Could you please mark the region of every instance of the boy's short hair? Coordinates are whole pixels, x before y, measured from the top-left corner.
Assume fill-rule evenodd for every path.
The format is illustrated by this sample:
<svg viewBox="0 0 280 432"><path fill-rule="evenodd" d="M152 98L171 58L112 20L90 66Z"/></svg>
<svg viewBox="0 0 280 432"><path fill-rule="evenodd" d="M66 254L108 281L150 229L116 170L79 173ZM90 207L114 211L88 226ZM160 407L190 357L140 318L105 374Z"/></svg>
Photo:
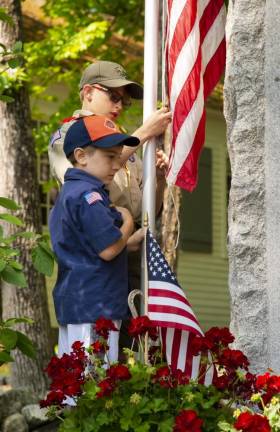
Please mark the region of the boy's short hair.
<svg viewBox="0 0 280 432"><path fill-rule="evenodd" d="M124 145L133 147L139 145L140 141L137 137L132 136L121 133L115 124L111 120L104 116L94 115L78 118L69 128L65 136L63 149L67 158L73 153L75 149L79 147L84 148L82 147L92 146L100 148L108 148L121 145Z"/></svg>
<svg viewBox="0 0 280 432"><path fill-rule="evenodd" d="M74 166L78 163L77 162L74 151L72 153L67 156L67 158L72 165ZM92 146L88 146L83 148L85 150L92 155L94 152L96 148L97 147Z"/></svg>
<svg viewBox="0 0 280 432"><path fill-rule="evenodd" d="M85 69L83 73L79 84L80 98L83 98L83 94L81 91L86 84L100 84L105 86L109 88L126 87L127 92L132 98L137 99L143 99L143 89L141 85L133 81L127 80L127 74L124 68L120 65L116 63L108 61L99 61L90 65Z"/></svg>

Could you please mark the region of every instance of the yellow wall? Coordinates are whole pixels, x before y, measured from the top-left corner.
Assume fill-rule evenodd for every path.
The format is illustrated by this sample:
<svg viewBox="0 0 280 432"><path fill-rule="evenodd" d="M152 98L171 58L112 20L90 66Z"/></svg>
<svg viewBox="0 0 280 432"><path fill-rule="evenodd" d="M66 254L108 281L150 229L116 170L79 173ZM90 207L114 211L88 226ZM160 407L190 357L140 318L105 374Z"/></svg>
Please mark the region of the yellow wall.
<svg viewBox="0 0 280 432"><path fill-rule="evenodd" d="M189 301L192 305L198 319L204 329L207 329L212 326L224 326L229 325L229 318L230 312L228 286L228 266L226 244L227 218L227 160L226 137L225 122L221 112L208 109L207 114L206 139L206 146L212 149L212 193L213 201L212 205L213 237L213 244L212 253L207 253L179 252L178 269L178 278L181 285L185 290Z"/></svg>

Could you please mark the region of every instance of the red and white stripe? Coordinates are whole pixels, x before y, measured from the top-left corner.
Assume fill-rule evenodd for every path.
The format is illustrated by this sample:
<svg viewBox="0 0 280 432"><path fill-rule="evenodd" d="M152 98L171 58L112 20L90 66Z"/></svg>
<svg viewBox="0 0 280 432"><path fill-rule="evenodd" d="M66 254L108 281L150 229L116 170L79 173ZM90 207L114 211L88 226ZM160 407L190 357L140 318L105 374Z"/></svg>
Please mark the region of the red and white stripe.
<svg viewBox="0 0 280 432"><path fill-rule="evenodd" d="M225 63L225 21L226 13L224 0L167 0L167 8L168 12L166 50L168 89L171 110L173 114L172 131L172 143L167 180L169 184L175 184L191 192L197 184L197 169L199 156L205 139L205 100L218 82L224 69Z"/></svg>
<svg viewBox="0 0 280 432"><path fill-rule="evenodd" d="M148 315L155 325L159 327L163 348L163 352L165 352L168 364L174 369L179 369L183 371L192 379L197 379L200 375L204 376L202 382L206 385L211 385L213 378L214 368L210 367L204 375L202 372L202 366L200 362L200 356L193 356L191 351L192 339L198 335L203 337L203 333L192 309L182 289L178 286L169 282L155 281L150 280L148 291Z"/></svg>

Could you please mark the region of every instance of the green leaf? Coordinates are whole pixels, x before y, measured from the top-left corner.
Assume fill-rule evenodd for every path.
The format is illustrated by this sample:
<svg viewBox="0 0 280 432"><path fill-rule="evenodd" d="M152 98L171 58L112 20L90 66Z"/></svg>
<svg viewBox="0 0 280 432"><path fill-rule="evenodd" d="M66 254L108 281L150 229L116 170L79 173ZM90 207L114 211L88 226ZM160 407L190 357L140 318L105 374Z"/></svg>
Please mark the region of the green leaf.
<svg viewBox="0 0 280 432"><path fill-rule="evenodd" d="M1 7L0 10L0 20L3 21L4 21L11 25L14 25L13 19L6 13L6 9L5 9Z"/></svg>
<svg viewBox="0 0 280 432"><path fill-rule="evenodd" d="M23 268L22 264L16 261L10 261L9 264L11 267L17 270L22 270Z"/></svg>
<svg viewBox="0 0 280 432"><path fill-rule="evenodd" d="M10 199L4 197L0 197L0 206L4 207L11 210L19 210L20 208L20 206L14 201Z"/></svg>
<svg viewBox="0 0 280 432"><path fill-rule="evenodd" d="M35 247L32 251L32 258L33 264L36 270L46 275L47 276L51 276L53 272L54 264L54 260L53 256L49 253L49 249L47 252L45 246L40 243L39 243L37 247Z"/></svg>
<svg viewBox="0 0 280 432"><path fill-rule="evenodd" d="M0 259L0 272L2 272L6 265L6 262L5 261Z"/></svg>
<svg viewBox="0 0 280 432"><path fill-rule="evenodd" d="M18 226L22 226L24 225L22 221L17 217L16 216L4 213L1 213L0 215L0 219L4 220L10 223Z"/></svg>
<svg viewBox="0 0 280 432"><path fill-rule="evenodd" d="M37 234L33 232L18 232L20 233L16 233L15 237L19 237L27 239L32 239L36 238Z"/></svg>
<svg viewBox="0 0 280 432"><path fill-rule="evenodd" d="M18 323L22 323L33 324L34 322L35 321L30 318L26 317L22 317L18 318L10 318L2 323L5 327L10 327Z"/></svg>
<svg viewBox="0 0 280 432"><path fill-rule="evenodd" d="M9 351L15 348L17 341L17 332L13 330L4 328L0 330L0 345L2 345L6 351Z"/></svg>
<svg viewBox="0 0 280 432"><path fill-rule="evenodd" d="M14 360L7 352L3 351L1 351L0 354L0 364L1 364L9 362L13 362Z"/></svg>
<svg viewBox="0 0 280 432"><path fill-rule="evenodd" d="M171 432L173 430L174 422L174 418L171 417L165 420L160 422L158 426L159 430L159 432Z"/></svg>
<svg viewBox="0 0 280 432"><path fill-rule="evenodd" d="M6 95L0 94L0 99L1 101L9 103L14 101L14 98L11 97Z"/></svg>
<svg viewBox="0 0 280 432"><path fill-rule="evenodd" d="M27 282L23 273L21 270L17 270L8 265L7 265L1 273L1 278L5 281L11 284L15 285L19 287L25 287L27 286Z"/></svg>
<svg viewBox="0 0 280 432"><path fill-rule="evenodd" d="M9 60L8 63L9 67L13 69L14 69L20 66L20 65L22 61L20 58L13 58Z"/></svg>
<svg viewBox="0 0 280 432"><path fill-rule="evenodd" d="M22 333L17 331L17 347L22 353L31 358L35 358L36 356L36 351L34 346L32 342L27 336Z"/></svg>
<svg viewBox="0 0 280 432"><path fill-rule="evenodd" d="M21 53L23 49L23 43L21 41L17 41L14 45L12 49L13 52L16 53Z"/></svg>

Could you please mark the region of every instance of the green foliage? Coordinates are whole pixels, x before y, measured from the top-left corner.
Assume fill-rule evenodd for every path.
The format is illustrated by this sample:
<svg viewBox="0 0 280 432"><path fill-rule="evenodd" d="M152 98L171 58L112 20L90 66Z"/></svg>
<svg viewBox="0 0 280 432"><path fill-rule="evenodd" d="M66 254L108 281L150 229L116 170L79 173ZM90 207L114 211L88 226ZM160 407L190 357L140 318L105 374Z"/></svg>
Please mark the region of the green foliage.
<svg viewBox="0 0 280 432"><path fill-rule="evenodd" d="M127 68L130 77L141 82L142 76L142 58L136 59L127 58L124 49L128 43L128 38L134 41L143 41L144 13L144 2L137 0L121 0L117 2L95 0L74 2L70 0L46 0L44 7L45 14L52 20L53 27L46 28L45 37L37 41L33 41L25 44L26 76L21 77L29 80L30 91L33 97L33 114L40 120L45 120L40 110L41 100L50 100L50 96L45 90L52 84L62 82L67 85L68 90L60 104L58 111L48 119L48 123L43 125L38 129L34 130L36 148L39 153L46 151L51 134L56 130L62 119L71 115L74 110L80 107L78 88L81 72L88 64L97 59L109 60L121 63ZM136 110L139 114L139 105ZM52 100L58 100L52 96Z"/></svg>
<svg viewBox="0 0 280 432"><path fill-rule="evenodd" d="M0 101L6 102L8 103L14 100L9 94L5 94L10 91L11 83L14 83L17 75L16 72L10 79L10 75L6 72L9 68L16 69L20 67L23 63L23 46L21 41L17 41L12 47L6 47L4 44L0 43L0 60L1 64L0 69ZM0 8L0 21L4 21L10 26L14 25L12 18L7 14L5 8Z"/></svg>
<svg viewBox="0 0 280 432"><path fill-rule="evenodd" d="M18 286L19 287L26 287L27 285L22 265L17 260L20 255L20 249L14 246L22 239L30 242L25 245L30 248L33 264L37 271L47 276L51 276L54 266L54 255L49 245L49 236L46 234L37 234L30 232L21 231L5 238L2 227L0 227L0 278L7 282ZM9 213L0 213L0 219L11 224L22 227L24 226L23 221L18 217ZM0 196L0 206L10 210L19 210L20 208L15 202L6 198Z"/></svg>
<svg viewBox="0 0 280 432"><path fill-rule="evenodd" d="M48 276L52 275L54 264L54 256L49 246L49 238L47 234L39 235L32 232L21 231L9 236L5 236L3 228L0 225L0 282L2 280L13 285L23 288L27 286L27 282L24 274L24 270L22 264L18 260L20 256L20 249L14 245L20 243L21 239L25 241L25 247L30 247L33 264L36 270ZM34 358L36 353L33 344L27 336L20 332L11 328L20 323L32 324L34 322L28 318L11 318L3 322L0 322L0 366L5 363L13 361L11 351L17 348L24 354L29 357ZM22 227L24 224L20 218L8 213L0 213L0 219L10 224ZM20 210L20 208L14 201L4 197L0 197L0 206L11 211Z"/></svg>
<svg viewBox="0 0 280 432"><path fill-rule="evenodd" d="M19 323L26 323L31 324L34 322L28 318L12 318L5 321L0 322L0 366L7 362L11 362L14 360L11 354L11 351L17 348L30 358L35 358L36 354L35 348L29 338L22 333L11 328L15 325Z"/></svg>

